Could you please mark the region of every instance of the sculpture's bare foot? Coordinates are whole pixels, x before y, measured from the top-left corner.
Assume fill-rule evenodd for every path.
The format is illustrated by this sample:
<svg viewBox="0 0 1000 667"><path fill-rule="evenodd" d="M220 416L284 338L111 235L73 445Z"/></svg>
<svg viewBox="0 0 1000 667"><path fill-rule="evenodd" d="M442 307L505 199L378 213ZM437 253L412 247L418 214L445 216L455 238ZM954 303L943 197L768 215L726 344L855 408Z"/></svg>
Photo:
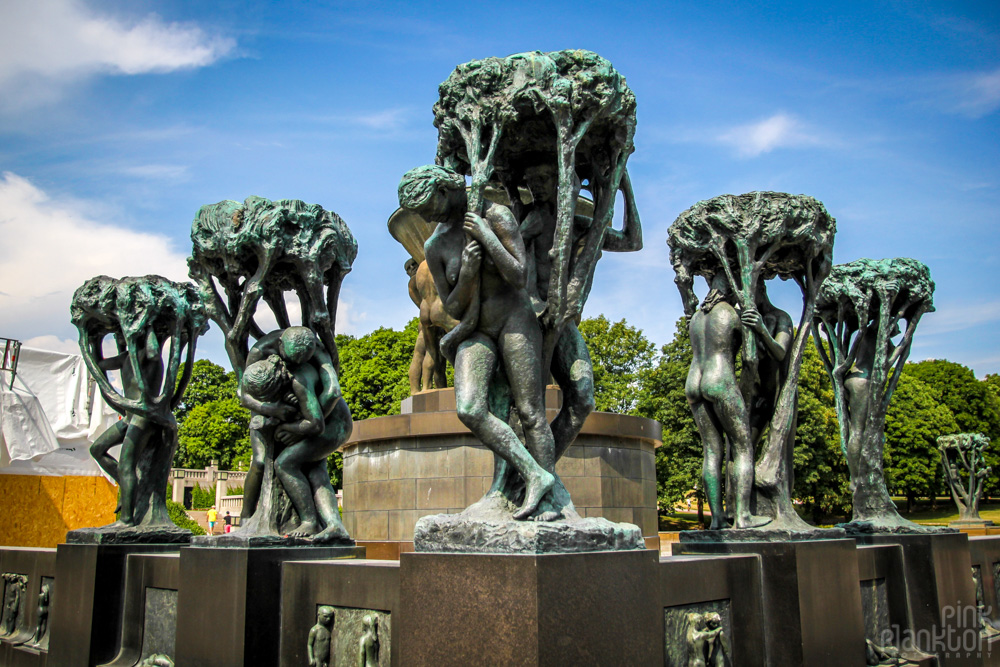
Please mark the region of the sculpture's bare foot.
<svg viewBox="0 0 1000 667"><path fill-rule="evenodd" d="M342 524L336 523L328 526L323 530L313 535L313 542L327 542L348 541L350 537Z"/></svg>
<svg viewBox="0 0 1000 667"><path fill-rule="evenodd" d="M555 477L550 473L542 469L537 475L528 479L525 496L525 500L520 510L513 515L513 518L517 520L524 520L534 513L542 499L552 488L555 482Z"/></svg>
<svg viewBox="0 0 1000 667"><path fill-rule="evenodd" d="M708 529L711 530L721 530L725 529L729 527L727 522L721 518L717 519L713 517L713 518Z"/></svg>
<svg viewBox="0 0 1000 667"><path fill-rule="evenodd" d="M302 523L293 531L289 532L289 537L298 538L305 538L315 536L319 531L319 527L315 522L307 521Z"/></svg>
<svg viewBox="0 0 1000 667"><path fill-rule="evenodd" d="M762 527L772 522L773 518L769 517L748 514L748 515L742 517L738 517L735 523L734 527L740 529L749 529Z"/></svg>
<svg viewBox="0 0 1000 667"><path fill-rule="evenodd" d="M532 518L534 521L545 522L554 521L558 520L562 517L562 513L554 510L550 510L548 511L541 512L530 518Z"/></svg>

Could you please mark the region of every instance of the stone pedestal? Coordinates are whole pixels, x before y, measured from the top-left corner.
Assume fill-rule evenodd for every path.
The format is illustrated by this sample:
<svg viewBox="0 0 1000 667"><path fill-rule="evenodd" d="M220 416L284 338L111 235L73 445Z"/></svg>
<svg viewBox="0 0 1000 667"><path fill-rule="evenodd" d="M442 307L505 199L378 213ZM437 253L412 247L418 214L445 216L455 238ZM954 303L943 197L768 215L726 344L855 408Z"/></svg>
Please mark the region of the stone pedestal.
<svg viewBox="0 0 1000 667"><path fill-rule="evenodd" d="M464 665L487 664L520 665L663 665L662 610L657 603L657 552L650 550L544 555L513 555L404 553L400 560L400 587L399 650L404 665Z"/></svg>
<svg viewBox="0 0 1000 667"><path fill-rule="evenodd" d="M58 545L56 559L56 587L51 602L49 655L47 664L62 667L88 667L111 661L119 652L125 593L126 560L129 554L177 552L178 546L169 544L139 545L67 544Z"/></svg>
<svg viewBox="0 0 1000 667"><path fill-rule="evenodd" d="M982 665L982 659L978 637L978 615L975 603L975 590L967 536L962 533L942 533L938 534L868 534L856 536L859 544L883 545L898 544L902 549L913 643L920 650L937 656L942 667L957 665Z"/></svg>
<svg viewBox="0 0 1000 667"><path fill-rule="evenodd" d="M400 657L398 649L398 631L400 583L398 561L358 560L284 562L282 569L282 586L280 667L301 667L309 664L307 647L310 630L317 622L317 613L320 606L334 607L330 665L356 665L358 644L362 633L361 620L369 614L377 618L378 655L377 663L380 667L410 663Z"/></svg>
<svg viewBox="0 0 1000 667"><path fill-rule="evenodd" d="M281 570L283 562L345 558L364 558L364 547L280 547L270 548L210 547L193 546L182 549L180 556L180 581L175 662L190 667L237 667L278 664L281 627Z"/></svg>
<svg viewBox="0 0 1000 667"><path fill-rule="evenodd" d="M982 602L986 618L995 626L1000 626L1000 537L981 537L969 537L969 545L971 560L977 591L977 600ZM1000 665L1000 636L984 639L983 648L983 665Z"/></svg>
<svg viewBox="0 0 1000 667"><path fill-rule="evenodd" d="M836 667L865 664L865 641L855 542L851 539L841 539L771 542L690 542L682 532L681 541L672 545L673 554L755 554L760 557L762 604L767 665L800 665Z"/></svg>
<svg viewBox="0 0 1000 667"><path fill-rule="evenodd" d="M42 636L38 636L39 622L38 598L43 584L50 587L50 611L56 571L56 549L16 547L0 548L0 572L22 575L26 580L13 632L0 638L0 665L32 667L43 667L46 662L51 631L46 630Z"/></svg>
<svg viewBox="0 0 1000 667"><path fill-rule="evenodd" d="M132 667L152 655L165 655L173 659L176 654L175 643L177 620L177 602L180 583L179 570L179 553L164 554L132 554L127 557L124 610L119 653L115 659L101 667Z"/></svg>
<svg viewBox="0 0 1000 667"><path fill-rule="evenodd" d="M420 517L437 514L456 514L480 499L492 484L493 456L457 418L454 389L427 390L402 401L402 414L355 422L353 433L343 448L344 461L343 516L346 529L358 543L385 557L398 558L401 552L413 551L414 526ZM657 528L655 450L661 443L661 426L654 420L597 411L589 416L578 438L556 465L556 469L581 517L602 517L616 523L630 523L639 526L648 548L658 547ZM561 400L558 388L550 385L545 396L548 420L555 419Z"/></svg>

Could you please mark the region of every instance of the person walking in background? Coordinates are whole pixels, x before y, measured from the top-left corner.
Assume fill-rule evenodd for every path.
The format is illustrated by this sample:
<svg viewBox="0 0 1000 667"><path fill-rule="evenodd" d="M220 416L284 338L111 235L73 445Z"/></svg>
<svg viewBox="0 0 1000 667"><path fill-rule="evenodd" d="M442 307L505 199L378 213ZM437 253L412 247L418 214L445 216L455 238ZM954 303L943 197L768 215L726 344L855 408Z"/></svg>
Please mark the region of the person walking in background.
<svg viewBox="0 0 1000 667"><path fill-rule="evenodd" d="M210 509L207 512L207 518L209 530L209 534L214 534L214 527L216 523L217 519L217 513L216 506L212 505Z"/></svg>
<svg viewBox="0 0 1000 667"><path fill-rule="evenodd" d="M224 533L230 533L232 526L232 517L229 511L226 511L223 521L224 521Z"/></svg>

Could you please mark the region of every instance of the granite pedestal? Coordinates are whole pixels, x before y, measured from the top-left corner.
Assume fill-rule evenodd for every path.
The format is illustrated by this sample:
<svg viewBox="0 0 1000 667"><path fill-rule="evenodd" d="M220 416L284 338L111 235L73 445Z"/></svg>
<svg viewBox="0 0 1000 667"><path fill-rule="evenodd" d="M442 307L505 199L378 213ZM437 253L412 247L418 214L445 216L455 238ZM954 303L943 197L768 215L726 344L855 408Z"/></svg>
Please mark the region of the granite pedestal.
<svg viewBox="0 0 1000 667"><path fill-rule="evenodd" d="M187 667L246 667L278 664L281 629L281 570L283 562L365 557L364 547L213 547L194 546L182 548L180 556L180 581L176 643L176 662Z"/></svg>
<svg viewBox="0 0 1000 667"><path fill-rule="evenodd" d="M968 537L962 533L942 533L938 534L866 534L857 536L858 544L879 545L900 545L903 554L902 565L906 582L908 606L911 621L912 643L923 652L936 655L941 667L983 665L978 629L978 616L969 550ZM908 639L904 632L901 643Z"/></svg>
<svg viewBox="0 0 1000 667"><path fill-rule="evenodd" d="M767 666L764 641L766 624L762 609L761 576L761 558L756 555L698 555L665 557L659 560L658 607L662 610L664 662L668 667L688 667L694 658L686 636L689 614L713 612L720 614L727 653L728 664L743 667L763 667Z"/></svg>
<svg viewBox="0 0 1000 667"><path fill-rule="evenodd" d="M280 667L300 667L309 664L307 648L310 631L317 622L317 612L320 606L329 606L335 609L332 631L330 665L352 665L356 663L358 644L362 632L360 620L367 614L377 616L378 656L377 664L381 666L408 664L395 649L399 644L400 588L399 561L358 560L289 561L282 565Z"/></svg>
<svg viewBox="0 0 1000 667"><path fill-rule="evenodd" d="M180 583L179 570L179 553L165 554L132 554L127 557L125 597L120 649L115 659L101 667L132 667L154 654L175 657L175 643L177 619L177 602Z"/></svg>
<svg viewBox="0 0 1000 667"><path fill-rule="evenodd" d="M865 664L865 641L855 542L851 539L760 542L686 541L682 532L680 542L672 544L672 553L679 555L706 554L755 554L760 556L762 605L766 659L768 665L799 665L840 667Z"/></svg>
<svg viewBox="0 0 1000 667"><path fill-rule="evenodd" d="M399 651L406 665L462 665L485 664L522 665L663 665L662 611L656 596L658 555L654 550L639 551L541 555L515 555L403 553L400 562L400 586Z"/></svg>
<svg viewBox="0 0 1000 667"><path fill-rule="evenodd" d="M41 667L46 665L50 633L47 629L42 636L38 636L39 622L38 598L43 585L50 585L50 611L56 571L56 549L18 547L0 547L0 572L23 575L26 581L13 632L0 638L0 664L19 667Z"/></svg>
<svg viewBox="0 0 1000 667"><path fill-rule="evenodd" d="M56 586L51 600L50 625L51 639L49 649L48 665L63 667L89 667L112 661L120 648L125 591L126 561L129 554L158 553L176 553L180 545L162 544L139 544L117 545L67 543L58 545L56 559Z"/></svg>

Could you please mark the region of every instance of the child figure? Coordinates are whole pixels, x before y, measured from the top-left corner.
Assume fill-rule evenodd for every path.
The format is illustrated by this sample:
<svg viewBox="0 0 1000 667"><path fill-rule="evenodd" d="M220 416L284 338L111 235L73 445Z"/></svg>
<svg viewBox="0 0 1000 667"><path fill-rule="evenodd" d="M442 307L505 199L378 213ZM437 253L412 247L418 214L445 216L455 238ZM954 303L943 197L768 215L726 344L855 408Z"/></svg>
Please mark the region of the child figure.
<svg viewBox="0 0 1000 667"><path fill-rule="evenodd" d="M378 667L378 653L379 649L378 632L378 617L373 614L366 614L362 620L362 635L359 641L357 657L357 667Z"/></svg>
<svg viewBox="0 0 1000 667"><path fill-rule="evenodd" d="M317 622L310 631L308 639L307 652L310 667L329 667L330 661L332 630L335 613L332 606L320 606L317 612Z"/></svg>

